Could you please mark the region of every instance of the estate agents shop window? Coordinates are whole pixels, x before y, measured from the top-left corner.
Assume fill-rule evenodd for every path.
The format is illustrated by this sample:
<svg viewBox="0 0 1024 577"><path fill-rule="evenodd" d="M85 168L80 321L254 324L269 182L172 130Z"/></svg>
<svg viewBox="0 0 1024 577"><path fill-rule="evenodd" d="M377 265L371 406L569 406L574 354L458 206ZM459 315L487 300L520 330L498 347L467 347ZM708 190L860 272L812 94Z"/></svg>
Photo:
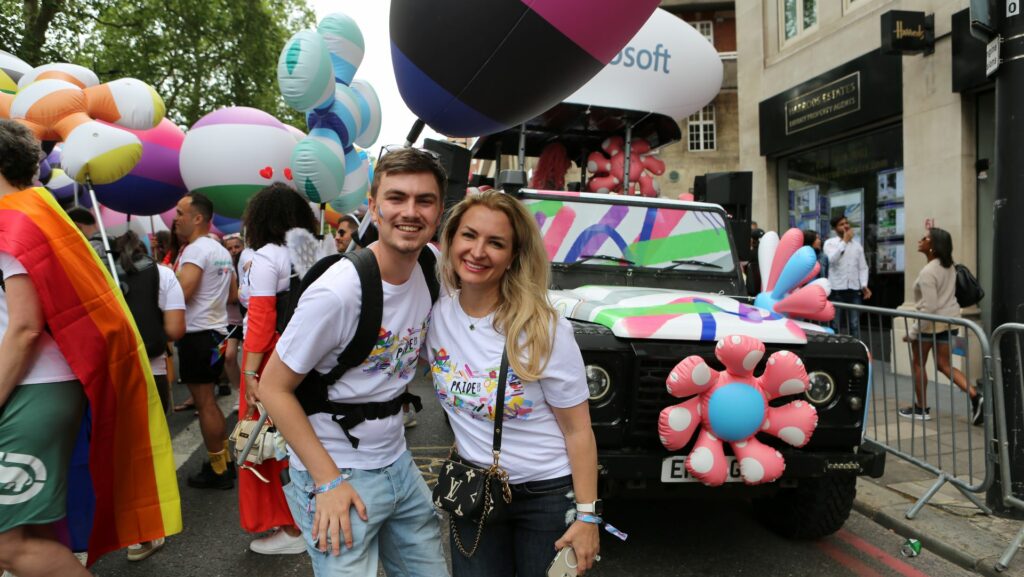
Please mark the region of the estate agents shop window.
<svg viewBox="0 0 1024 577"><path fill-rule="evenodd" d="M875 295L869 305L895 307L902 303L905 260L904 247L904 178L902 166L902 126L896 124L883 129L780 158L778 162L780 214L784 216L781 226L817 231L824 240L834 235L829 221L843 215L855 230L855 239L863 245L870 272L869 283Z"/></svg>

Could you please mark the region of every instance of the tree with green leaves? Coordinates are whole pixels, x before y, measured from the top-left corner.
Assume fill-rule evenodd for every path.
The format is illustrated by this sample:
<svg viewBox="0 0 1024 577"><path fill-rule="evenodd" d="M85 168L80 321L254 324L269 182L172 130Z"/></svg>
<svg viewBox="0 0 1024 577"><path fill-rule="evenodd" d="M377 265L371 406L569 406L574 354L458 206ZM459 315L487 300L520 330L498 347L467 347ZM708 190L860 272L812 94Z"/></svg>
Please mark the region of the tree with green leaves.
<svg viewBox="0 0 1024 577"><path fill-rule="evenodd" d="M293 32L313 26L315 17L305 0L0 0L0 48L16 55L33 66L53 62L71 62L94 70L103 82L123 77L134 77L153 85L167 105L169 118L179 124L191 125L205 114L225 106L248 106L264 110L285 122L306 128L301 114L283 104L276 81L276 65L280 51Z"/></svg>

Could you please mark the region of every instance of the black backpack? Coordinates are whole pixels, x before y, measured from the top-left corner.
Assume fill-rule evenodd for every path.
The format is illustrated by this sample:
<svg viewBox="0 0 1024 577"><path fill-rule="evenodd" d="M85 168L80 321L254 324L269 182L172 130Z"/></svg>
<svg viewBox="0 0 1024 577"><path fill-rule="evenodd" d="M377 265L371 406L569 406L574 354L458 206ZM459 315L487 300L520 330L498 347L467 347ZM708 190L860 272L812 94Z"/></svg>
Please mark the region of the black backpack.
<svg viewBox="0 0 1024 577"><path fill-rule="evenodd" d="M956 281L955 296L958 303L961 308L966 308L974 305L981 301L986 294L976 278L967 267L961 264L955 264L956 276Z"/></svg>
<svg viewBox="0 0 1024 577"><path fill-rule="evenodd" d="M146 350L147 356L153 358L166 352L167 340L163 323L163 312L159 307L159 293L160 281L158 265L148 256L133 261L136 270L130 273L126 272L118 261L116 264L122 292L127 305L135 321Z"/></svg>
<svg viewBox="0 0 1024 577"><path fill-rule="evenodd" d="M361 311L354 337L338 357L338 365L324 375L313 369L306 375L295 391L296 396L306 414L328 413L341 428L354 448L358 448L359 440L348 431L366 420L386 418L397 413L405 403L412 403L418 412L423 409L420 398L407 392L389 401L352 404L328 400L328 390L346 371L359 365L369 356L377 342L383 314L383 292L379 266L371 250L365 249L326 257L317 262L302 278L296 290L290 290L286 298L277 301L286 300L288 310L278 309L278 322L286 325L305 290L329 268L343 258L350 260L355 267L361 286ZM430 247L424 247L419 256L418 261L427 283L432 303L436 302L440 291L435 269L436 258ZM293 275L291 284L297 283L297 276Z"/></svg>

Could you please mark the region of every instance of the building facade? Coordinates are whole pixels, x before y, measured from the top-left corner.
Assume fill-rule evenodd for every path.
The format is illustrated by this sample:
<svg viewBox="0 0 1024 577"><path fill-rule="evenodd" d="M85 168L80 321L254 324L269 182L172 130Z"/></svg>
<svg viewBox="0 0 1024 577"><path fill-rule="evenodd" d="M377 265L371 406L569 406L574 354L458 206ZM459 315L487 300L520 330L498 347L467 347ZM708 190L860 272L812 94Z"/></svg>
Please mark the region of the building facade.
<svg viewBox="0 0 1024 577"><path fill-rule="evenodd" d="M954 239L954 259L972 268L990 293L991 280L992 220L994 124L993 85L984 77L984 43L969 37L968 0L947 1L849 0L822 3L815 0L769 0L737 4L737 90L739 121L739 167L753 172L753 215L764 227L782 230L795 226L830 235L829 220L841 214L849 219L867 252L873 298L865 304L894 308L913 302L912 283L927 260L916 251L918 241L931 226L947 229ZM913 11L934 21L933 52L891 53L883 48L883 36L925 39L927 22L919 29L893 17L890 11ZM987 322L987 302L978 313Z"/></svg>

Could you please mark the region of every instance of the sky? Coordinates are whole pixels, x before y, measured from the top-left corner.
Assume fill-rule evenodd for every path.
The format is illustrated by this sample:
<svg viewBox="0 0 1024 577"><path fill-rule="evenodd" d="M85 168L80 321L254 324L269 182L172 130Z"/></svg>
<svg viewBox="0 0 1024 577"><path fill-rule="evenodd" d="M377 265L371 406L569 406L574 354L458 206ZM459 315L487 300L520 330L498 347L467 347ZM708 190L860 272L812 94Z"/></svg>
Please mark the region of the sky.
<svg viewBox="0 0 1024 577"><path fill-rule="evenodd" d="M390 0L309 0L309 4L315 11L318 23L323 17L336 12L344 13L356 21L363 35L365 44L365 56L355 76L371 83L376 91L381 102L382 112L382 130L377 142L372 148L371 154L375 156L381 145L403 143L408 132L415 120L413 113L405 106L397 87L391 61L389 30L389 14ZM443 138L427 126L420 137L433 138Z"/></svg>

